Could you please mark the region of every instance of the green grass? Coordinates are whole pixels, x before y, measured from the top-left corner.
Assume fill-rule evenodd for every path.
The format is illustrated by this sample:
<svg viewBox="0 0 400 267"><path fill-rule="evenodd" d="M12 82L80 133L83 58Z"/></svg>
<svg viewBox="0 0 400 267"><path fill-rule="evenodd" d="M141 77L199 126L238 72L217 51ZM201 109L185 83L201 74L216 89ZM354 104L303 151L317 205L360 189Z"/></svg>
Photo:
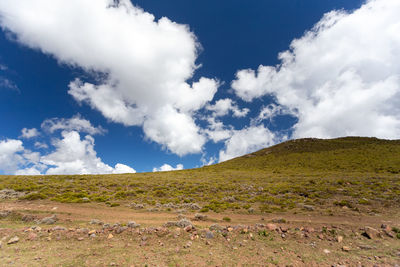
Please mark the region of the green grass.
<svg viewBox="0 0 400 267"><path fill-rule="evenodd" d="M295 209L299 203L332 209L346 207L356 210L380 207L398 207L400 202L400 141L391 141L372 138L358 138L352 137L328 140L304 139L290 141L238 158L219 164L196 169L163 173L151 173L104 175L7 176L0 176L0 189L9 188L27 193L23 200L47 199L60 202L76 203L87 202L83 199L88 197L90 202L101 202L112 205L134 202L152 206L158 203L162 204L171 203L177 204L198 203L202 206L202 212L213 211L218 212L229 210L236 212L246 212L251 207L257 212L266 212L285 211Z"/></svg>

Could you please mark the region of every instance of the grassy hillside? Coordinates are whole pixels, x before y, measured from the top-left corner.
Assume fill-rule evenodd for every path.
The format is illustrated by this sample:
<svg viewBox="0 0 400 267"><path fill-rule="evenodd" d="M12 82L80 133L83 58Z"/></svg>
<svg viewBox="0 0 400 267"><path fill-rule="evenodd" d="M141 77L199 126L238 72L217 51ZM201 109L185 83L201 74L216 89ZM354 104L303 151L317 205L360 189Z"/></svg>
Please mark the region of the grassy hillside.
<svg viewBox="0 0 400 267"><path fill-rule="evenodd" d="M39 199L49 199L54 201L74 203L89 202L100 202L110 206L124 205L134 203L143 205L145 209L168 210L172 211L182 208L187 208L190 203L197 203L203 212L211 211L258 212L267 212L293 210L301 210L304 205L310 205L317 210L331 213L345 206L357 212L372 212L384 207L400 206L400 142L366 138L356 138L352 137L329 140L305 139L290 141L238 158L219 164L198 169L161 173L150 173L115 175L99 175L31 176L0 176L0 189L8 188L26 193L20 199L32 200Z"/></svg>
<svg viewBox="0 0 400 267"><path fill-rule="evenodd" d="M309 138L288 141L223 163L216 166L216 168L246 170L253 169L264 170L268 172L307 172L311 171L348 172L364 172L387 173L400 173L400 140L383 140L375 138L347 137L346 138L330 139L325 140Z"/></svg>

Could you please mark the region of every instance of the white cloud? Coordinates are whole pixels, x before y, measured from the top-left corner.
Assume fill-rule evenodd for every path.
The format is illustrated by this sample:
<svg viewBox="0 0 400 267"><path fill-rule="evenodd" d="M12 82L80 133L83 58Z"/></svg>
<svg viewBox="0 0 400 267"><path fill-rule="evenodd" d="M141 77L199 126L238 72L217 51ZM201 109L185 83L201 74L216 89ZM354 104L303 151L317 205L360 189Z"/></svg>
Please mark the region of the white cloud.
<svg viewBox="0 0 400 267"><path fill-rule="evenodd" d="M21 133L21 138L23 138L28 139L33 138L39 135L39 131L35 128L27 129L28 128L23 128L21 132L22 134Z"/></svg>
<svg viewBox="0 0 400 267"><path fill-rule="evenodd" d="M219 162L225 161L231 159L235 157L241 156L246 154L272 145L276 143L278 139L275 134L270 131L262 125L252 126L239 130L235 130L231 138L226 141L224 150L221 150L219 154Z"/></svg>
<svg viewBox="0 0 400 267"><path fill-rule="evenodd" d="M384 138L400 138L400 0L371 0L350 14L343 11L334 11L327 13L315 27L301 38L293 41L289 50L279 54L281 63L278 67L260 66L257 71L251 70L242 70L237 73L237 79L231 84L236 94L246 101L266 95L274 95L278 104L289 110L298 118L298 122L294 127L294 137L321 137L325 138L350 135L373 136Z"/></svg>
<svg viewBox="0 0 400 267"><path fill-rule="evenodd" d="M245 117L248 113L250 110L247 108L240 109L237 104L232 101L231 99L227 98L225 99L221 99L217 101L214 105L208 105L206 108L211 111L212 111L215 117L221 117L229 114L230 111L232 111L234 117Z"/></svg>
<svg viewBox="0 0 400 267"><path fill-rule="evenodd" d="M47 155L41 157L41 162L49 167L45 174L103 174L127 172L137 172L128 166L122 164L118 164L113 168L105 163L98 157L96 152L94 149L94 139L89 135L85 136L82 140L78 132L74 131L66 132L68 131L62 131L62 139L57 139L53 140L53 146L55 147L55 151Z"/></svg>
<svg viewBox="0 0 400 267"><path fill-rule="evenodd" d="M270 104L262 108L257 118L256 117L256 121L270 120L270 121L275 117L279 115L291 115L296 114L295 112L291 111L287 108L286 107L274 104Z"/></svg>
<svg viewBox="0 0 400 267"><path fill-rule="evenodd" d="M119 163L117 164L116 164L114 169L112 173L115 174L134 173L137 173L135 172L137 171L132 168L126 165Z"/></svg>
<svg viewBox="0 0 400 267"><path fill-rule="evenodd" d="M0 23L2 28L15 34L17 41L30 47L51 55L61 62L84 69L89 73L98 72L106 74L94 84L88 83L77 79L69 84L69 92L77 101L86 103L103 114L109 120L129 126L143 126L147 138L160 144L172 152L181 155L201 152L206 138L201 135L199 126L195 124L194 112L200 109L213 99L219 85L216 79L200 78L198 82L188 83L197 68L196 61L199 45L194 34L184 25L177 24L164 17L156 21L154 16L132 5L129 0L120 0L118 4L112 0L71 0L67 1L55 0L2 0L0 4ZM166 111L167 115L162 120L158 117ZM170 124L165 122L170 120L179 122ZM178 123L181 128L175 129Z"/></svg>
<svg viewBox="0 0 400 267"><path fill-rule="evenodd" d="M13 90L19 92L21 92L20 91L17 85L11 80L5 77L1 76L0 77L0 88L3 88ZM3 70L2 68L1 70Z"/></svg>
<svg viewBox="0 0 400 267"><path fill-rule="evenodd" d="M223 122L219 121L214 117L210 117L206 119L208 123L207 129L204 130L204 131L209 139L216 143L221 142L219 141L225 140L232 136L233 132L233 127L231 126L226 126Z"/></svg>
<svg viewBox="0 0 400 267"><path fill-rule="evenodd" d="M24 159L21 153L24 149L22 141L18 140L10 139L6 139L8 140L1 140L0 143L0 169L6 172L6 173L13 172L17 169L18 169L18 163L24 161Z"/></svg>
<svg viewBox="0 0 400 267"><path fill-rule="evenodd" d="M53 133L58 130L75 131L88 133L92 135L98 134L102 134L106 132L101 126L97 127L92 126L92 124L87 120L83 118L78 114L69 119L61 118L54 118L45 120L41 125L42 129L50 133Z"/></svg>
<svg viewBox="0 0 400 267"><path fill-rule="evenodd" d="M183 170L184 166L181 164L177 164L176 168L175 168L168 164L165 164L163 165L159 168L153 168L153 172L159 172L170 171L179 170Z"/></svg>
<svg viewBox="0 0 400 267"><path fill-rule="evenodd" d="M49 146L45 143L43 143L38 141L34 143L35 148L43 149L47 149L48 147Z"/></svg>

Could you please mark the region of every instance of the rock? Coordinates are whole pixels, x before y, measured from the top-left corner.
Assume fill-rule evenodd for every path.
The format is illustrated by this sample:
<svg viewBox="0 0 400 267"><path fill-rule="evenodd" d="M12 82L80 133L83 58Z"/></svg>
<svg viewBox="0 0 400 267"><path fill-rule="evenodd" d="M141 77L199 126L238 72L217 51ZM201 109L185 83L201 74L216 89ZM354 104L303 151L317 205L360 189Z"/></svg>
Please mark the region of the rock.
<svg viewBox="0 0 400 267"><path fill-rule="evenodd" d="M364 233L363 231L362 235L370 239L382 238L380 237L382 237L379 231L371 227L366 226L364 229Z"/></svg>
<svg viewBox="0 0 400 267"><path fill-rule="evenodd" d="M0 241L0 249L2 249L2 241Z"/></svg>
<svg viewBox="0 0 400 267"><path fill-rule="evenodd" d="M196 221L197 220L199 221L203 221L207 220L207 215L202 214L198 213L196 213L194 217Z"/></svg>
<svg viewBox="0 0 400 267"><path fill-rule="evenodd" d="M76 232L79 233L88 234L89 233L89 229L85 228L79 228L81 229L77 229Z"/></svg>
<svg viewBox="0 0 400 267"><path fill-rule="evenodd" d="M116 234L119 234L123 232L129 228L125 226L122 227L120 226L118 227L116 227L114 231Z"/></svg>
<svg viewBox="0 0 400 267"><path fill-rule="evenodd" d="M12 212L7 210L5 211L1 211L0 214L0 218L4 218L8 217L11 213Z"/></svg>
<svg viewBox="0 0 400 267"><path fill-rule="evenodd" d="M384 231L384 232L388 237L392 238L396 237L395 236L392 232L385 230Z"/></svg>
<svg viewBox="0 0 400 267"><path fill-rule="evenodd" d="M133 221L129 221L127 224L127 227L130 228L139 228L140 226L140 224L137 224L137 223Z"/></svg>
<svg viewBox="0 0 400 267"><path fill-rule="evenodd" d="M267 223L269 224L265 224L267 225L265 226L268 230L272 231L277 229L278 228L275 224Z"/></svg>
<svg viewBox="0 0 400 267"><path fill-rule="evenodd" d="M184 246L184 248L190 248L192 246L192 242L190 241L188 241Z"/></svg>
<svg viewBox="0 0 400 267"><path fill-rule="evenodd" d="M83 197L82 200L84 202L90 202L90 199L87 197Z"/></svg>
<svg viewBox="0 0 400 267"><path fill-rule="evenodd" d="M352 249L351 248L347 246L343 246L342 249L343 251L348 252Z"/></svg>
<svg viewBox="0 0 400 267"><path fill-rule="evenodd" d="M93 233L88 236L91 238L96 238L97 237L95 233Z"/></svg>
<svg viewBox="0 0 400 267"><path fill-rule="evenodd" d="M228 232L232 232L234 229L232 227L228 227L227 230Z"/></svg>
<svg viewBox="0 0 400 267"><path fill-rule="evenodd" d="M343 240L343 236L337 236L336 240L337 240L338 243L341 243Z"/></svg>
<svg viewBox="0 0 400 267"><path fill-rule="evenodd" d="M321 241L322 240L324 239L324 235L323 234L319 234L318 237Z"/></svg>
<svg viewBox="0 0 400 267"><path fill-rule="evenodd" d="M76 240L81 241L85 240L84 239L83 237L80 237Z"/></svg>
<svg viewBox="0 0 400 267"><path fill-rule="evenodd" d="M254 211L254 208L249 208L248 211L250 213L254 213L255 209Z"/></svg>
<svg viewBox="0 0 400 267"><path fill-rule="evenodd" d="M207 239L213 239L214 237L214 233L210 231L207 231L205 235Z"/></svg>
<svg viewBox="0 0 400 267"><path fill-rule="evenodd" d="M45 224L53 224L58 220L56 215L53 215L49 217L46 217L40 220L40 223Z"/></svg>
<svg viewBox="0 0 400 267"><path fill-rule="evenodd" d="M95 225L103 225L104 224L101 220L95 219L91 219L90 224Z"/></svg>
<svg viewBox="0 0 400 267"><path fill-rule="evenodd" d="M8 245L17 243L18 241L19 243L19 237L17 236L15 236L10 239L9 240L7 243Z"/></svg>
<svg viewBox="0 0 400 267"><path fill-rule="evenodd" d="M227 202L232 203L236 201L236 198L233 196L226 196L228 197L224 197L222 200L225 202Z"/></svg>
<svg viewBox="0 0 400 267"><path fill-rule="evenodd" d="M189 232L190 232L195 229L192 225L189 225L185 227L184 230L184 231Z"/></svg>
<svg viewBox="0 0 400 267"><path fill-rule="evenodd" d="M110 239L114 238L112 237L114 236L110 233L107 238Z"/></svg>
<svg viewBox="0 0 400 267"><path fill-rule="evenodd" d="M88 232L88 235L91 235L96 233L96 230L92 230Z"/></svg>
<svg viewBox="0 0 400 267"><path fill-rule="evenodd" d="M31 241L33 241L37 239L37 234L35 233L31 233L29 234L27 239Z"/></svg>
<svg viewBox="0 0 400 267"><path fill-rule="evenodd" d="M280 230L284 233L288 232L289 228L284 226L280 226Z"/></svg>
<svg viewBox="0 0 400 267"><path fill-rule="evenodd" d="M310 205L305 205L301 206L304 207L302 208L308 211L314 211L315 210L314 206Z"/></svg>
<svg viewBox="0 0 400 267"><path fill-rule="evenodd" d="M322 251L326 254L329 254L330 252L330 250L326 249L325 249Z"/></svg>
<svg viewBox="0 0 400 267"><path fill-rule="evenodd" d="M223 227L217 224L212 224L209 228L210 231L222 231L223 229Z"/></svg>
<svg viewBox="0 0 400 267"><path fill-rule="evenodd" d="M33 215L28 214L26 215L25 215L20 219L25 222L29 222L33 221L37 219L37 217Z"/></svg>
<svg viewBox="0 0 400 267"><path fill-rule="evenodd" d="M312 233L316 231L315 230L313 227L305 227L303 230L308 233Z"/></svg>

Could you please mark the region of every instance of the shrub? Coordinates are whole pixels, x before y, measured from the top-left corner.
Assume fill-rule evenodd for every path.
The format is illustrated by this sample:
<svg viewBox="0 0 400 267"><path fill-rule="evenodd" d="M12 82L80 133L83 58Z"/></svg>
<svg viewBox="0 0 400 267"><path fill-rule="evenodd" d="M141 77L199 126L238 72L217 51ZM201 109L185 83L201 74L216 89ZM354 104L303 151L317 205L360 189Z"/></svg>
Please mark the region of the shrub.
<svg viewBox="0 0 400 267"><path fill-rule="evenodd" d="M231 220L231 218L227 217L223 217L223 221L230 222Z"/></svg>
<svg viewBox="0 0 400 267"><path fill-rule="evenodd" d="M47 199L47 196L41 193L31 193L27 195L21 198L21 199L28 200L32 200Z"/></svg>

